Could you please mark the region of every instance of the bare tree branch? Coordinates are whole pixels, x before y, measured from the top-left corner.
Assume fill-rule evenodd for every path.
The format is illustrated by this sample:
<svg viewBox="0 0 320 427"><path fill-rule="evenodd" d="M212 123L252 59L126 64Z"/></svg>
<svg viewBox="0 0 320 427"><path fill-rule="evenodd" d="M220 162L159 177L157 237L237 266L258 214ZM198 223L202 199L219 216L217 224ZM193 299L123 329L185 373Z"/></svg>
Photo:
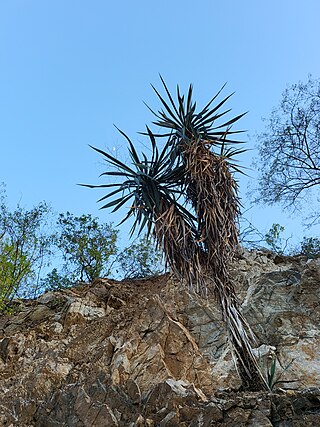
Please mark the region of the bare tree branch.
<svg viewBox="0 0 320 427"><path fill-rule="evenodd" d="M255 192L255 202L268 204L281 203L286 207L297 209L298 204L311 192L318 195L320 180L320 79L314 79L310 76L306 83L301 82L290 87L283 93L281 102L278 108L274 109L270 117L266 131L258 135L259 149L258 169L260 174ZM320 219L320 212L318 218Z"/></svg>

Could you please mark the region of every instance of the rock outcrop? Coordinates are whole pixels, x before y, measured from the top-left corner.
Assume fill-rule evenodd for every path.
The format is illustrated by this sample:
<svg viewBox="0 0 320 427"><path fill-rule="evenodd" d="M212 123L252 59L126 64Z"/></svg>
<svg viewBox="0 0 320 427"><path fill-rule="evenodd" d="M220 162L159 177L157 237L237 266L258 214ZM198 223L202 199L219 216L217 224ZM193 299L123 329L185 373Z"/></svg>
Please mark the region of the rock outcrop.
<svg viewBox="0 0 320 427"><path fill-rule="evenodd" d="M243 393L227 342L223 323L213 300L204 301L192 294L168 275L141 280L119 282L107 279L96 279L92 284L67 290L46 293L36 300L24 301L16 315L0 317L0 426L98 426L301 426L320 426L320 341L319 318L320 260L307 261L302 257L279 257L267 252L255 252L246 254L234 264L233 270L243 311L257 338L256 351L265 375L275 367L272 393Z"/></svg>

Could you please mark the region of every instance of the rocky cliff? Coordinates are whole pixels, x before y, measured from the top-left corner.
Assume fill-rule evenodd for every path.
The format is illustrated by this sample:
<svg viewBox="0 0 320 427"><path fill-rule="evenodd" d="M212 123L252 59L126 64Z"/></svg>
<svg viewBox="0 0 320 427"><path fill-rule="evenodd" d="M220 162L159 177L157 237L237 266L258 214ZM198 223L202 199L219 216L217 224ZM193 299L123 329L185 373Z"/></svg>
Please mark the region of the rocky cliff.
<svg viewBox="0 0 320 427"><path fill-rule="evenodd" d="M16 315L0 317L0 426L155 426L313 426L320 425L320 353L319 308L320 260L308 261L302 257L282 258L266 252L253 252L246 254L233 265L233 271L243 311L257 337L256 352L266 376L275 367L272 393L242 393L219 312L213 300L204 301L189 293L169 275L143 280L117 282L109 279L97 279L92 284L57 292L47 293L35 300L23 301Z"/></svg>

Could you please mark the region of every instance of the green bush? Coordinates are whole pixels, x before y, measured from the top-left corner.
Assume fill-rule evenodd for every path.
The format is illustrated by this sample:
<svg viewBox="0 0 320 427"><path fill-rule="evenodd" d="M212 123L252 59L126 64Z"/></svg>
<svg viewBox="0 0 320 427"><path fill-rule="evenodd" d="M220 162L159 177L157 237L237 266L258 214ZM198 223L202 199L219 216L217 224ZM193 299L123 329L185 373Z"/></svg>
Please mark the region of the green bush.
<svg viewBox="0 0 320 427"><path fill-rule="evenodd" d="M304 237L301 243L301 247L300 252L303 255L307 256L308 259L312 259L316 258L320 256L320 239L315 237Z"/></svg>
<svg viewBox="0 0 320 427"><path fill-rule="evenodd" d="M49 291L53 291L63 289L71 288L75 283L65 274L60 273L57 268L54 268L53 270L46 275L46 277L42 278L41 282L41 286L42 290Z"/></svg>
<svg viewBox="0 0 320 427"><path fill-rule="evenodd" d="M164 272L163 257L162 252L158 251L153 242L153 241L144 236L137 242L124 249L119 255L117 259L120 269L121 275L126 279L142 278L160 274Z"/></svg>
<svg viewBox="0 0 320 427"><path fill-rule="evenodd" d="M75 216L69 212L65 214L60 214L57 222L58 230L55 236L55 243L60 251L64 261L64 270L71 281L76 282L91 281L102 275L106 276L110 274L117 248L116 244L118 231L113 228L112 224L99 224L98 219L93 217L89 214L79 216Z"/></svg>
<svg viewBox="0 0 320 427"><path fill-rule="evenodd" d="M0 308L3 309L7 303L17 296L30 296L36 293L37 287L42 269L48 261L48 257L51 251L52 238L45 232L47 218L50 211L49 207L45 203L41 203L30 210L25 209L19 205L11 212L7 207L4 195L2 194L0 208Z"/></svg>
<svg viewBox="0 0 320 427"><path fill-rule="evenodd" d="M265 240L268 245L272 251L278 254L283 254L285 250L283 239L281 238L281 234L284 232L285 228L279 224L272 224L271 228L270 229L266 234L265 236Z"/></svg>

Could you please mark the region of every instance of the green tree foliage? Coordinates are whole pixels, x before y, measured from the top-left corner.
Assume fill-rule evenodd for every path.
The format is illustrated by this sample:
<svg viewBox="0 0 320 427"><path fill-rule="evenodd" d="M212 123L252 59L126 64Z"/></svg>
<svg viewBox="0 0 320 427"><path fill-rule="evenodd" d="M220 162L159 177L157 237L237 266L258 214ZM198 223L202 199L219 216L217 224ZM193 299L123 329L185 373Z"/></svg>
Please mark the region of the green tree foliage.
<svg viewBox="0 0 320 427"><path fill-rule="evenodd" d="M57 223L58 231L55 236L55 244L60 250L65 263L65 271L67 272L68 280L75 282L91 281L96 278L101 276L110 274L111 262L112 258L117 252L116 242L118 233L112 226L112 224L99 224L97 219L88 214L79 216L75 216L69 212L65 214L60 214Z"/></svg>
<svg viewBox="0 0 320 427"><path fill-rule="evenodd" d="M90 281L99 276L115 275L117 262L126 278L145 277L163 272L161 255L152 242L146 236L128 247L116 258L118 252L117 243L117 237L118 231L113 228L112 224L99 224L98 219L88 215L75 216L70 213L60 214L55 225L56 229L54 235L50 224L54 219L47 204L43 202L29 211L18 205L12 212L6 204L5 191L0 189L0 309L6 308L7 303L17 296L34 297L44 290L54 290L72 287L76 282ZM54 267L52 271L44 275L51 263L61 267ZM59 250L54 252L54 247Z"/></svg>
<svg viewBox="0 0 320 427"><path fill-rule="evenodd" d="M316 237L304 237L301 243L301 247L299 251L302 255L304 255L309 259L314 259L320 257L320 239Z"/></svg>
<svg viewBox="0 0 320 427"><path fill-rule="evenodd" d="M18 205L12 213L6 205L4 196L2 197L0 209L0 302L3 306L17 295L22 296L27 294L30 295L36 293L39 282L40 273L46 262L46 257L49 255L51 246L51 238L44 231L48 214L50 210L46 203L42 203L28 211Z"/></svg>
<svg viewBox="0 0 320 427"><path fill-rule="evenodd" d="M138 241L125 248L117 257L117 261L124 278L127 279L144 278L163 273L164 269L162 253L158 250L152 240L150 240L146 235Z"/></svg>
<svg viewBox="0 0 320 427"><path fill-rule="evenodd" d="M20 248L13 244L10 244L8 240L4 239L0 244L0 264L1 268L0 273L0 310L5 307L6 302L11 300L19 289L23 280L28 279L32 274L31 263L27 256L21 252Z"/></svg>
<svg viewBox="0 0 320 427"><path fill-rule="evenodd" d="M319 193L320 173L320 79L309 78L308 82L295 84L284 91L279 107L274 109L267 123L266 130L258 136L259 146L259 158L257 162L260 173L257 190L260 195L256 198L256 202L271 204L278 202L293 208L298 207L301 200L307 195L318 197ZM316 209L315 220L320 220L319 209Z"/></svg>
<svg viewBox="0 0 320 427"><path fill-rule="evenodd" d="M284 243L283 245L283 240L280 235L284 232L285 228L279 224L272 224L270 230L266 233L265 237L265 241L272 251L278 254L283 254L285 250Z"/></svg>
<svg viewBox="0 0 320 427"><path fill-rule="evenodd" d="M266 233L264 233L259 230L250 222L244 218L240 218L243 226L242 230L240 234L240 241L242 246L250 250L253 249L262 249L267 247L272 251L278 254L284 254L287 244L288 239L284 240L282 236L285 230L285 229L282 225L274 223Z"/></svg>
<svg viewBox="0 0 320 427"><path fill-rule="evenodd" d="M50 272L45 276L45 277L41 279L41 289L44 290L49 291L53 291L70 288L75 284L71 277L66 273L59 272L57 268L55 268Z"/></svg>
<svg viewBox="0 0 320 427"><path fill-rule="evenodd" d="M289 255L293 256L298 255L303 255L310 259L312 259L320 257L320 239L317 237L303 237L302 241L297 246L289 245L289 242L292 237L292 235L286 238L284 237L285 233L285 227L279 224L275 223L271 226L267 233L263 233L253 226L249 221L245 221L246 226L243 230L240 236L242 245L249 250L254 249L264 249L266 247L275 253L281 255Z"/></svg>

